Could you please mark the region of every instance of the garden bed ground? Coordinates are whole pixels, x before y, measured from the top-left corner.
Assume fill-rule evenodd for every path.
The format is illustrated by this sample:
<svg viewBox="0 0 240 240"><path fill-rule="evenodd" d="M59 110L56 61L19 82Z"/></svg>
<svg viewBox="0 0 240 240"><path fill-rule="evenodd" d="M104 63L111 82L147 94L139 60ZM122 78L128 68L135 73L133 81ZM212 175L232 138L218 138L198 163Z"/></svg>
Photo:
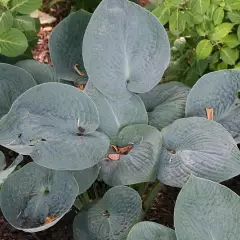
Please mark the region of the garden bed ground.
<svg viewBox="0 0 240 240"><path fill-rule="evenodd" d="M66 214L62 220L53 227L43 232L38 233L34 234L30 234L19 231L10 226L4 218L0 211L0 240L73 240L72 231L72 223L76 214L73 210ZM175 203L179 190L175 188L164 186L158 194L152 207L148 213L146 219L147 220L153 221L173 228L173 215ZM37 45L33 52L34 54L34 59L46 63L51 64L48 47L48 42L49 36L54 26L65 17L68 13L71 6L71 1L65 1L55 5L50 8L43 7L42 11L43 10L53 16L57 19L55 23L43 25L40 30L39 35L40 38ZM240 177L235 177L237 178L232 179L225 183L228 187L240 195ZM7 157L8 163L11 163L10 157L14 156L14 153L6 149L0 147ZM50 2L49 0L44 0L44 6ZM30 161L26 157L25 161Z"/></svg>

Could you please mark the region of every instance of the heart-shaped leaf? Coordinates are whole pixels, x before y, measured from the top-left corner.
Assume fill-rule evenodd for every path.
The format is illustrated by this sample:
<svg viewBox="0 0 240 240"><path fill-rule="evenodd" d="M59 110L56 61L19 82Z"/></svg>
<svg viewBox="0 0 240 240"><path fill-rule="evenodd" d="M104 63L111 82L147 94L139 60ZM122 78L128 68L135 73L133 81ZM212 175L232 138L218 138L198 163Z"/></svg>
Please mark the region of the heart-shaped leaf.
<svg viewBox="0 0 240 240"><path fill-rule="evenodd" d="M169 228L159 224L153 222L143 221L144 222L137 223L131 230L128 235L127 240L177 240L175 233L175 231Z"/></svg>
<svg viewBox="0 0 240 240"><path fill-rule="evenodd" d="M83 170L76 171L72 171L73 176L74 176L76 181L77 181L79 188L79 194L83 193L88 189L89 189L95 180L97 179L99 172L100 167L97 165L94 166Z"/></svg>
<svg viewBox="0 0 240 240"><path fill-rule="evenodd" d="M75 200L75 199L79 192L77 183L71 173L66 171L56 171L44 168L34 163L29 163L15 173L9 176L3 184L0 197L1 207L4 216L13 227L28 232L36 232L45 230L55 224L68 212Z"/></svg>
<svg viewBox="0 0 240 240"><path fill-rule="evenodd" d="M84 34L87 26L91 17L91 14L83 10L81 10L74 13L72 13L57 25L53 30L50 36L49 45L51 58L53 63L53 65L58 77L64 80L70 81L78 83L86 83L88 77L84 67L82 55L82 43Z"/></svg>
<svg viewBox="0 0 240 240"><path fill-rule="evenodd" d="M137 124L148 124L148 116L144 105L140 97L134 94L132 98L124 101L115 101L107 97L95 88L89 81L84 90L85 93L87 93L97 106L100 118L100 124L98 130L105 133L110 139L113 144L116 144L116 139L119 132L122 128L128 125Z"/></svg>
<svg viewBox="0 0 240 240"><path fill-rule="evenodd" d="M100 172L100 178L104 180L107 184L111 186L122 185L134 184L143 182L154 181L156 180L156 175L158 164L158 160L162 145L162 140L161 133L155 128L151 126L143 124L137 124L128 126L122 129L118 135L117 142L117 146L124 147L132 144L133 148L126 154L128 155L122 154L119 159L120 160L114 161L108 158L100 163L101 167Z"/></svg>
<svg viewBox="0 0 240 240"><path fill-rule="evenodd" d="M94 205L90 206L86 212L86 210L79 213L76 217L73 224L74 240L100 240L105 239L114 240L116 239L121 240L125 240L127 236L128 232L131 227L138 219L141 213L142 206L142 202L140 197L138 193L131 188L123 186L119 186L110 189L99 202Z"/></svg>
<svg viewBox="0 0 240 240"><path fill-rule="evenodd" d="M226 187L211 181L191 176L188 181L184 186L178 196L175 207L174 216L174 220L177 238L177 239L192 240L207 240L222 239L235 240L239 238L240 232L239 226L240 222L240 199L238 195Z"/></svg>
<svg viewBox="0 0 240 240"><path fill-rule="evenodd" d="M28 59L30 60L24 60L16 63L16 67L17 66L25 70L31 74L35 80L37 84L39 84L49 82L57 82L58 80L56 75L53 69L50 65L38 62L38 61Z"/></svg>
<svg viewBox="0 0 240 240"><path fill-rule="evenodd" d="M147 92L153 88L160 80L170 61L170 49L168 37L164 27L160 24L158 19L150 12L136 4L127 0L103 0L93 14L85 33L83 41L83 54L84 64L91 81L98 90L108 97L114 100L125 100L132 97L132 92L140 93Z"/></svg>
<svg viewBox="0 0 240 240"><path fill-rule="evenodd" d="M99 118L96 106L88 96L77 88L65 84L57 83L44 83L28 90L15 101L9 113L3 117L0 123L0 143L6 147L22 154L30 155L35 162L50 169L63 170L80 170L91 167L99 162L105 155L109 147L109 140L105 134L95 131L99 125Z"/></svg>
<svg viewBox="0 0 240 240"><path fill-rule="evenodd" d="M36 83L30 74L29 74L25 71L17 67L8 64L0 63L0 118L8 112L13 102L24 92L28 89L36 85Z"/></svg>
<svg viewBox="0 0 240 240"><path fill-rule="evenodd" d="M217 122L198 117L189 117L191 118L179 119L172 124L162 130L163 142L164 146L160 158L160 163L158 175L158 179L165 184L176 187L182 187L186 182L191 174L218 182L221 182L229 179L239 174L240 172L240 152L236 143L229 132Z"/></svg>
<svg viewBox="0 0 240 240"><path fill-rule="evenodd" d="M177 119L184 117L185 113L185 106L188 93L190 88L179 82L168 82L170 83L159 84L154 88L150 91L148 93L140 94L139 95L143 101L148 112L149 124L155 127L160 130L173 122Z"/></svg>
<svg viewBox="0 0 240 240"><path fill-rule="evenodd" d="M223 70L215 72L209 73L200 78L191 90L188 96L186 106L186 117L197 116L206 117L206 108L213 108L213 120L214 120L222 124L233 136L237 143L240 143L240 107L239 100L237 95L240 88L240 70Z"/></svg>
<svg viewBox="0 0 240 240"><path fill-rule="evenodd" d="M22 155L18 155L18 156L9 167L3 170L4 169L0 169L0 184L2 184L7 178L16 168L18 165L19 164L23 161L23 157Z"/></svg>

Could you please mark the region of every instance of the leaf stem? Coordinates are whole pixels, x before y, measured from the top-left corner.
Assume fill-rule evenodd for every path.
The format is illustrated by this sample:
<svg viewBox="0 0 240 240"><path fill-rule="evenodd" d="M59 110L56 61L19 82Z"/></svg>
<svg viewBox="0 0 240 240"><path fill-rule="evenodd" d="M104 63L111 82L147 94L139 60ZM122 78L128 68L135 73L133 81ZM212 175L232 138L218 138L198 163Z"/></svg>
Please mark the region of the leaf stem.
<svg viewBox="0 0 240 240"><path fill-rule="evenodd" d="M91 201L87 192L87 191L83 193L82 196L84 204L85 206L85 204L89 204Z"/></svg>

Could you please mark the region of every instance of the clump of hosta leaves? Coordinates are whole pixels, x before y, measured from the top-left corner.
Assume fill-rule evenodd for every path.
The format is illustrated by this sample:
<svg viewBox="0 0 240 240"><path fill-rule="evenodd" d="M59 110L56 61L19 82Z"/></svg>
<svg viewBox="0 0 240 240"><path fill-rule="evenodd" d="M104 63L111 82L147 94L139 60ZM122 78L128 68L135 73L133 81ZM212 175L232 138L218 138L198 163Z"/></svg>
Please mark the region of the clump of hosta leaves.
<svg viewBox="0 0 240 240"><path fill-rule="evenodd" d="M209 218L209 224L217 224L213 236L217 239L222 230L238 236L237 228L227 225L222 221L218 222L220 212L230 222L239 211L231 211L232 207L239 209L238 197L216 183L230 179L240 173L240 154L237 144L239 140L239 107L236 100L240 84L240 72L226 70L206 75L198 81L192 89L179 82L159 83L170 63L170 46L167 33L156 17L147 10L128 0L103 0L92 14L82 10L72 13L53 30L49 44L53 68L32 60L18 62L15 66L0 63L1 76L0 81L2 88L0 103L1 114L0 125L0 145L21 154L30 156L33 161L10 175L3 183L0 198L2 212L11 225L18 229L28 232L42 231L54 225L75 205L79 209L73 225L74 240L117 240L136 239L146 236L153 239L162 235L171 239L176 239L174 231L156 224L134 225L143 219L162 183L171 186L183 188L179 196L176 207L176 234L179 239L192 239L192 234L198 239L202 239L198 235L203 232L203 238L208 240L209 230L203 231ZM100 199L95 183L105 186ZM230 207L231 214L227 215L221 204ZM186 227L191 225L193 233L186 233ZM202 220L197 223L201 206ZM218 202L216 208L211 207L214 201Z"/></svg>
<svg viewBox="0 0 240 240"><path fill-rule="evenodd" d="M168 70L165 75L165 81L173 80L178 80L192 86L203 73L208 70L212 71L226 69L239 68L240 22L240 2L237 0L215 0L217 1L204 0L200 1L196 0L164 0L152 11L159 19L162 24L169 28L169 36L171 40L172 52L172 60Z"/></svg>
<svg viewBox="0 0 240 240"><path fill-rule="evenodd" d="M42 0L1 0L0 3L0 54L9 57L16 57L24 53L31 56L31 47L35 45L38 38L36 33L39 31L40 25L39 20L31 17L30 13L37 9L41 6Z"/></svg>

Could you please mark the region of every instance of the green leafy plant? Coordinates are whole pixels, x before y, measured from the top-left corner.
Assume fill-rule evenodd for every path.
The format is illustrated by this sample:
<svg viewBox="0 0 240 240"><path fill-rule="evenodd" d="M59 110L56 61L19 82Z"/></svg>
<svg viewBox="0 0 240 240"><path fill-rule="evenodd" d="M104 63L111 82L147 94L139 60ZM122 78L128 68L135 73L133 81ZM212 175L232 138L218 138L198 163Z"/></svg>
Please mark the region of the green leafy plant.
<svg viewBox="0 0 240 240"><path fill-rule="evenodd" d="M158 17L160 22L168 28L169 36L171 40L172 52L172 59L168 70L165 75L165 81L177 80L191 86L205 73L209 71L213 71L225 69L239 68L239 50L240 40L239 36L240 26L240 3L238 0L234 1L230 0L219 0L214 1L206 0L163 0L152 12Z"/></svg>
<svg viewBox="0 0 240 240"><path fill-rule="evenodd" d="M239 198L229 190L218 184L240 174L240 152L237 146L240 137L238 93L240 86L240 70L224 70L204 75L191 89L180 82L160 83L170 61L170 46L167 33L156 17L145 9L127 0L103 0L92 15L82 10L72 13L53 30L49 44L53 67L38 63L32 60L19 61L16 66L0 63L1 98L0 141L1 145L22 155L29 155L34 160L5 178L1 189L0 200L2 212L11 225L18 229L28 232L43 231L57 223L74 205L78 213L73 224L74 240L89 240L162 239L193 239L218 239L222 236L232 239L239 235ZM175 211L176 233L168 228L151 223L140 223L144 218L162 184L182 188L177 201Z"/></svg>
<svg viewBox="0 0 240 240"><path fill-rule="evenodd" d="M39 31L40 25L38 19L31 18L29 14L41 6L42 0L1 0L0 3L0 54L6 57L15 57L24 54L31 57L31 47L35 45L37 40L38 40L37 33Z"/></svg>

